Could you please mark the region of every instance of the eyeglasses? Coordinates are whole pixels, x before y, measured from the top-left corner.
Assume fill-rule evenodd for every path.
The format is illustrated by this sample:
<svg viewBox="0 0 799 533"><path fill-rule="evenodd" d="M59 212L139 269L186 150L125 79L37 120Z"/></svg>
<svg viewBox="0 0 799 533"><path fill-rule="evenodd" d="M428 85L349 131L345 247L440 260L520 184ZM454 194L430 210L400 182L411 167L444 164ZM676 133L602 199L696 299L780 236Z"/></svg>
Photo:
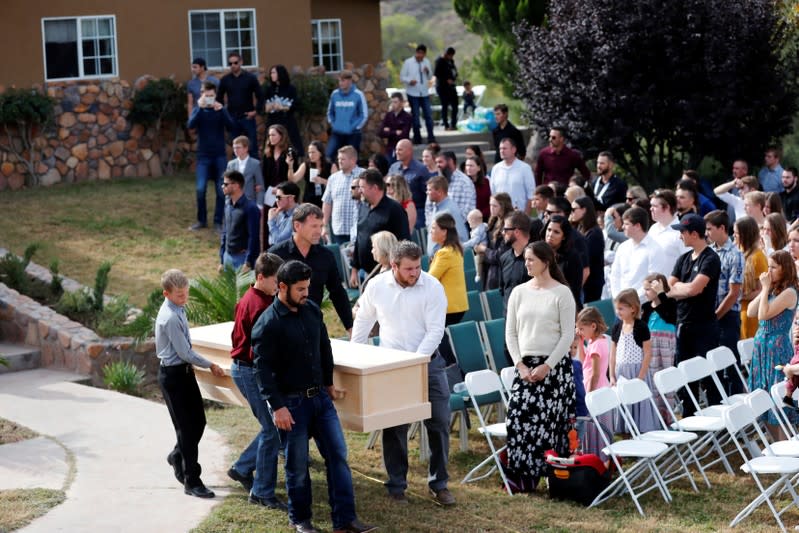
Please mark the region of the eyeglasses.
<svg viewBox="0 0 799 533"><path fill-rule="evenodd" d="M626 197L626 201L629 202L634 201L637 199L634 197Z"/></svg>
<svg viewBox="0 0 799 533"><path fill-rule="evenodd" d="M387 188L393 188L393 184L391 182L387 182L386 185Z"/></svg>
<svg viewBox="0 0 799 533"><path fill-rule="evenodd" d="M545 214L549 216L556 215L560 215L563 213L560 211L545 210Z"/></svg>
<svg viewBox="0 0 799 533"><path fill-rule="evenodd" d="M275 199L279 201L281 200L290 197L287 195L275 195Z"/></svg>
<svg viewBox="0 0 799 533"><path fill-rule="evenodd" d="M515 227L503 227L502 231L505 232L513 231L519 228Z"/></svg>
<svg viewBox="0 0 799 533"><path fill-rule="evenodd" d="M231 66L237 65L240 63L237 61L229 61L228 65Z"/></svg>
<svg viewBox="0 0 799 533"><path fill-rule="evenodd" d="M223 182L222 186L223 188L228 186L232 184L234 182Z"/></svg>

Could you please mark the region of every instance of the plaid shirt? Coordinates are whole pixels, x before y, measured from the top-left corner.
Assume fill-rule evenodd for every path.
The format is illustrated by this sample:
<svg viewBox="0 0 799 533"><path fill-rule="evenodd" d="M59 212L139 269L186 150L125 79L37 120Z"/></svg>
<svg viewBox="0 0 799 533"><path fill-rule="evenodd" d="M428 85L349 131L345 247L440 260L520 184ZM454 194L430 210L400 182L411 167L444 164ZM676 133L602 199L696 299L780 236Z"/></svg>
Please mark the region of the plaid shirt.
<svg viewBox="0 0 799 533"><path fill-rule="evenodd" d="M476 208L476 192L475 187L471 179L459 170L455 170L450 177L447 196L455 203L465 220L469 212ZM433 205L429 198L425 200L425 220L428 221L432 220L433 210Z"/></svg>
<svg viewBox="0 0 799 533"><path fill-rule="evenodd" d="M722 247L718 247L715 243L711 243L711 249L716 252L720 259L721 265L716 302L717 308L729 292L730 284L743 284L744 260L742 252L733 244L731 239L728 238ZM740 293L738 298L729 311L737 313L740 311Z"/></svg>
<svg viewBox="0 0 799 533"><path fill-rule="evenodd" d="M332 204L331 223L333 234L338 235L349 235L352 227L357 221L355 218L356 208L356 202L352 199L350 186L353 179L361 174L365 169L356 166L349 175L345 175L342 170L331 175L329 179L325 190L322 199L324 203Z"/></svg>

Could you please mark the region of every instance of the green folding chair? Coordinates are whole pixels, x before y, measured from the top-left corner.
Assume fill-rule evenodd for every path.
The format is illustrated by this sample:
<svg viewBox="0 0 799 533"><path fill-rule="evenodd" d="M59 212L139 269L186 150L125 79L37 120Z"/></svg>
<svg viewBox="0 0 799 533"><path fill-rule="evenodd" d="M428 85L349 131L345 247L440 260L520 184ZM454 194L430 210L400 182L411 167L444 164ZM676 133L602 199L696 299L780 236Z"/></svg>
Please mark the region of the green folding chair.
<svg viewBox="0 0 799 533"><path fill-rule="evenodd" d="M483 309L480 298L480 293L477 291L468 291L467 294L469 309L462 318L461 323L469 321L478 322L485 320Z"/></svg>
<svg viewBox="0 0 799 533"><path fill-rule="evenodd" d="M508 364L505 354L505 318L500 318L481 322L479 326L489 355L488 360L489 364L494 371L498 373Z"/></svg>
<svg viewBox="0 0 799 533"><path fill-rule="evenodd" d="M616 316L612 299L604 299L585 304L586 307L594 307L599 311L608 327L608 333L616 320Z"/></svg>
<svg viewBox="0 0 799 533"><path fill-rule="evenodd" d="M484 312L486 319L494 320L495 319L504 318L505 313L503 297L502 296L499 289L494 289L485 291L480 294Z"/></svg>

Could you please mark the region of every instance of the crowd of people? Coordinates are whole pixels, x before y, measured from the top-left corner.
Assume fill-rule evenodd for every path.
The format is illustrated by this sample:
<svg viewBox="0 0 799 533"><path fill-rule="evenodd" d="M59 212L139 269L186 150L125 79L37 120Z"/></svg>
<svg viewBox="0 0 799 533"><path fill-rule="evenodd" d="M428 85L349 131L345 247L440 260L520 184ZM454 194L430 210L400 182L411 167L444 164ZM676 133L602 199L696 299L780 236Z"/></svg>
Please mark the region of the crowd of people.
<svg viewBox="0 0 799 533"><path fill-rule="evenodd" d="M432 454L428 481L433 497L444 506L456 503L448 488L449 390L445 369L458 364L445 335L445 326L458 323L469 308L463 254L475 254L479 287L502 292L506 310L506 360L517 369L508 412L507 474L518 490L534 490L546 470L544 452L570 453L569 433L585 410L583 395L624 378L640 378L651 387L654 372L724 345L739 359L737 341L754 337L754 354L747 386L768 389L774 382L799 374L799 357L793 357L799 336L791 330L795 315L799 261L799 175L795 167L782 168L779 149L770 147L758 175L750 175L747 161L734 161L731 179L714 189L693 170L686 169L672 187L648 191L629 184L616 173L613 153L600 151L592 175L581 153L568 146L568 131L551 127L548 146L536 154L535 169L525 161L526 146L503 104L496 106L495 161L489 165L478 145L467 147L464 161L435 143L426 86L432 73L423 44L401 69L413 115L407 118L401 93L394 94L380 132L386 149L361 164L358 149L367 111L363 94L352 84L352 73L342 70L327 113L332 132L327 146L315 140L304 147L290 109L297 98L284 67L271 68L272 89L267 100L236 66L238 55L230 55L231 71L218 84L204 77L188 123L198 131L198 220L193 229L206 225L204 185L218 173L227 202L218 197L213 221L221 225L220 267L255 269L256 284L237 308L233 358L236 381L263 429L228 474L249 489L251 502L280 510L286 507L274 494L274 473L278 442L286 448L288 513L297 531L312 531L307 473L307 431L317 423L326 432L316 440L327 464L334 523L341 531L370 531L356 519L346 451L330 400L336 400L327 333L318 311L325 287L352 342L365 342L379 330L381 345L431 356L427 382L433 417L426 421ZM392 502L407 505L407 425L383 430L383 457L388 475L387 490ZM249 122L260 104L270 118L260 162ZM199 475L193 447L181 473L189 492L203 497ZM633 409L633 419L642 431L656 428L657 413L648 406ZM458 73L448 49L434 68L451 85ZM340 278L336 256L322 242L341 245L349 264L348 279ZM165 316L178 314L171 290L183 281L165 280ZM718 375L728 395L745 389L734 372ZM591 303L612 298L616 319L609 324ZM168 348L159 354L165 366L195 362ZM429 142L416 160L413 145L421 142L419 112L425 115ZM709 403L719 403L721 394L709 379L703 384ZM599 447L596 433L581 426L586 448ZM225 161L225 128L232 132L233 161ZM351 307L344 284L361 292L355 307ZM613 432L630 433L621 421L607 420ZM693 403L684 399L681 413L693 415ZM441 87L442 101L452 102L449 87ZM423 255L430 260L428 272L422 272ZM312 364L298 367L300 356Z"/></svg>

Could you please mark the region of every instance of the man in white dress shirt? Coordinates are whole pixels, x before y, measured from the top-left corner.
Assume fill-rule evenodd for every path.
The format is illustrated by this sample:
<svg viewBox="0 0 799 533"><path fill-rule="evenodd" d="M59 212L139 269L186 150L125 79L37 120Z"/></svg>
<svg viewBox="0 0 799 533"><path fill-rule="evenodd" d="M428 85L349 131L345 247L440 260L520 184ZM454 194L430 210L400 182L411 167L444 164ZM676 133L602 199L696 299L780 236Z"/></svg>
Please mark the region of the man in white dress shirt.
<svg viewBox="0 0 799 533"><path fill-rule="evenodd" d="M625 211L623 215L623 229L628 238L617 249L611 269L611 295L615 298L622 289L632 288L637 291L642 302L646 300L642 283L648 274L658 272L667 275L671 274L665 267L663 260L663 250L655 240L647 234L648 222L648 216L645 210L636 206Z"/></svg>
<svg viewBox="0 0 799 533"><path fill-rule="evenodd" d="M663 251L663 266L669 273L679 257L689 250L684 244L680 237L680 232L674 230L671 226L680 222L676 214L677 205L675 193L667 189L658 190L651 196L650 207L650 214L653 222L647 233L659 244Z"/></svg>
<svg viewBox="0 0 799 533"><path fill-rule="evenodd" d="M352 332L352 342L366 343L369 333L376 322L380 324L380 346L431 356L428 368L428 399L431 404L431 418L424 421L428 434L431 453L429 464L428 485L437 502L443 505L455 505L455 499L447 488L448 475L447 470L449 443L449 390L443 358L436 351L444 333L447 302L443 287L436 278L421 270L422 248L409 241L400 241L391 252L391 270L378 275L369 282L360 300ZM391 500L399 504L408 504L405 494L407 486L408 456L407 433L410 425L405 424L382 430L383 457L389 479L385 483Z"/></svg>
<svg viewBox="0 0 799 533"><path fill-rule="evenodd" d="M754 176L742 176L735 178L729 182L721 184L714 189L714 194L720 199L733 208L735 217L735 221L747 215L744 205L744 195L750 192L759 190L759 184L758 179ZM737 194L733 194L732 190L737 190Z"/></svg>

